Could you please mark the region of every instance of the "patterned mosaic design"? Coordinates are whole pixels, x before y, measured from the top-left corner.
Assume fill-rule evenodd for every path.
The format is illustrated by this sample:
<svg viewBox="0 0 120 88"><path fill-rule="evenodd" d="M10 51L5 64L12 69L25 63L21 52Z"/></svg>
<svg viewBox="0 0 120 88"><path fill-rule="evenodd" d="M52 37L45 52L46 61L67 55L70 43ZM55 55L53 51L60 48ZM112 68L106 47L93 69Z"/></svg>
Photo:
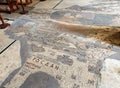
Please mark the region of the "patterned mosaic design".
<svg viewBox="0 0 120 88"><path fill-rule="evenodd" d="M84 36L80 36L69 33L70 32L59 30L61 29L61 25L50 20L39 20L31 18L27 16L24 16L14 22L10 29L5 32L12 38L15 39L20 40L21 44L21 58L23 66L22 66L20 70L14 77L10 82L5 85L6 88L29 88L35 86L35 88L87 88L96 88L98 85L98 83L100 75L100 70L102 67L102 63L106 57L110 56L111 55L115 53L111 51L111 45L91 39L92 38L85 38Z"/></svg>

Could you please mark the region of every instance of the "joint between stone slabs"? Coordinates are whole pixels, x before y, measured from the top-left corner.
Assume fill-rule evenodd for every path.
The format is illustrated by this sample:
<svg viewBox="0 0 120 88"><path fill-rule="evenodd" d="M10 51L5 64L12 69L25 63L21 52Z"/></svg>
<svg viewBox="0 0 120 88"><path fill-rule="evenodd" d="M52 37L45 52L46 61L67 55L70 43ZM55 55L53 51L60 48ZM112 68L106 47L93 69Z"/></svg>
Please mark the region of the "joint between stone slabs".
<svg viewBox="0 0 120 88"><path fill-rule="evenodd" d="M1 54L5 51L13 44L17 41L15 39L14 41L1 51L0 54Z"/></svg>
<svg viewBox="0 0 120 88"><path fill-rule="evenodd" d="M56 4L52 9L54 9L62 2L64 1L62 0Z"/></svg>

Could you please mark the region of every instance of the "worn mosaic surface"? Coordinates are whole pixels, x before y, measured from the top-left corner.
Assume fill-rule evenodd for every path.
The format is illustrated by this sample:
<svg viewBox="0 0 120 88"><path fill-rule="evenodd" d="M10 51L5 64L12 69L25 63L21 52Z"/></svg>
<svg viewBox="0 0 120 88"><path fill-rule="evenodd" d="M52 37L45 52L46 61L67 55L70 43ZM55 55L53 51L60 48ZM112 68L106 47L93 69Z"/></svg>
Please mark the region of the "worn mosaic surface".
<svg viewBox="0 0 120 88"><path fill-rule="evenodd" d="M32 12L31 17L43 19L49 19L51 18L58 21L63 22L72 23L68 25L70 26L69 29L73 29L75 30L71 32L76 32L77 34L81 34L81 30L77 30L80 28L78 27L73 27L73 24L80 24L86 26L90 26L89 29L91 30L87 30L87 32L82 31L82 35L83 34L87 36L95 38L100 40L105 41L108 43L114 44L119 46L120 44L119 38L120 36L120 31L119 33L120 27L119 29L120 21L120 16L119 9L120 9L119 5L119 1L115 0L117 1L106 1L100 2L102 1L96 1L91 4L83 6L78 5L74 5L70 7L62 8L62 10L61 10L58 5L58 8L53 10L49 9L34 9ZM96 26L101 26L101 27L90 27L93 26L93 25ZM110 28L106 27L104 26L110 26ZM98 30L98 29L102 29L103 30ZM72 28L70 25L72 24ZM102 26L104 28L101 28ZM61 4L60 5L61 7ZM37 13L39 14L36 14ZM44 14L41 14L42 13ZM42 15L39 15L40 14Z"/></svg>
<svg viewBox="0 0 120 88"><path fill-rule="evenodd" d="M51 13L51 10L48 15L43 17L50 19L40 19L32 18L28 16L23 16L17 20L11 25L10 29L6 30L6 33L10 38L21 41L21 48L20 52L21 58L21 62L22 66L18 72L10 81L3 83L5 88L97 88L99 85L101 88L105 88L104 81L102 81L103 85L99 82L105 78L100 74L110 73L108 72L112 70L110 68L109 71L108 71L103 68L109 67L108 62L102 63L105 61L109 58L119 60L120 52L120 48L116 46L106 43L105 44L105 39L107 39L107 42L112 41L113 44L119 45L120 43L119 39L120 33L120 28L118 27L105 27L108 26L117 26L112 22L115 22L116 17L120 16L110 15L89 13L85 14L85 12L81 12L81 7L77 5L75 5L62 10L56 10ZM119 67L118 62L115 75L117 71L117 77L119 77ZM112 40L110 36L116 35L117 32L117 35L116 40ZM93 26L82 26L84 25L95 25ZM100 39L101 40L96 40L92 38ZM112 63L111 60L110 63ZM98 26L103 26L101 27ZM102 79L100 78L103 77Z"/></svg>
<svg viewBox="0 0 120 88"><path fill-rule="evenodd" d="M22 67L19 72L15 75L13 79L5 85L5 87L10 88L34 88L32 87L39 88L81 88L79 87L86 88L96 88L98 85L98 83L100 75L100 70L102 67L102 63L106 57L107 57L115 53L111 51L111 45L100 42L96 40L96 41L86 37L73 34L66 32L68 31L61 30L62 26L62 25L51 20L41 20L33 19L27 16L24 16L14 22L9 30L5 31L11 38L18 40L22 43L21 48L21 58L23 66Z"/></svg>

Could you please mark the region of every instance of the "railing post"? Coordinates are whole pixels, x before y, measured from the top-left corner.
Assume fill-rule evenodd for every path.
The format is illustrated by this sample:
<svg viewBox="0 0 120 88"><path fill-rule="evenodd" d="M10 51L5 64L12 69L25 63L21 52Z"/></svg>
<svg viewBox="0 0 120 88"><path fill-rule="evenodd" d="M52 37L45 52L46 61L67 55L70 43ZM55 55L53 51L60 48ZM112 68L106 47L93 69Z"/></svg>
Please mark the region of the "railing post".
<svg viewBox="0 0 120 88"><path fill-rule="evenodd" d="M22 0L20 0L21 5L22 9L23 10L19 13L21 14L25 14L29 12L27 11L25 11L24 6Z"/></svg>
<svg viewBox="0 0 120 88"><path fill-rule="evenodd" d="M3 29L11 25L9 24L4 22L4 21L1 15L0 16L0 22L1 20L2 24L0 24L0 29Z"/></svg>

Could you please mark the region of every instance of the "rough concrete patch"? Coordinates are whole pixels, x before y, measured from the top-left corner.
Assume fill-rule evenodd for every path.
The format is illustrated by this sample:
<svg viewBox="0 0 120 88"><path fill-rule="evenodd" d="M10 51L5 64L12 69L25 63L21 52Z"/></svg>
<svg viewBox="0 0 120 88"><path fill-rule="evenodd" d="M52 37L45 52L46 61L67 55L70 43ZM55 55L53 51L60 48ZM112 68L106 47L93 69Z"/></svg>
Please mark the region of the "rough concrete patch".
<svg viewBox="0 0 120 88"><path fill-rule="evenodd" d="M120 88L120 83L119 85L120 79L120 72L119 74L120 70L120 61L115 59L109 59L109 58L105 60L104 63L103 67L101 71L101 82L98 84L100 84L99 87L102 88Z"/></svg>

